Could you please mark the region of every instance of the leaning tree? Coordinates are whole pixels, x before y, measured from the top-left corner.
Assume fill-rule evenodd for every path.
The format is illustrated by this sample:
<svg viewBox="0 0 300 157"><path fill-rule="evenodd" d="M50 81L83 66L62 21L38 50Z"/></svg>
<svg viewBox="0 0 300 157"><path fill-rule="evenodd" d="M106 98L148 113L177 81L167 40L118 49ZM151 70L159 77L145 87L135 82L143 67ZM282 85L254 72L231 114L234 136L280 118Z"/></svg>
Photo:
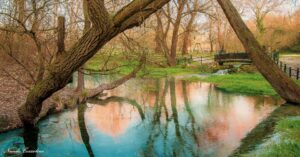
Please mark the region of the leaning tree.
<svg viewBox="0 0 300 157"><path fill-rule="evenodd" d="M165 5L170 0L135 0L130 3L121 9L114 15L110 15L105 7L104 0L88 0L87 2L89 18L92 24L92 26L69 50L57 56L55 60L47 67L47 71L44 78L38 81L30 91L28 95L25 103L21 105L18 111L21 120L25 127L35 125L35 119L39 114L41 110L43 101L50 97L55 92L64 87L74 72L96 53L109 41L120 33L126 30L139 25L153 13Z"/></svg>
<svg viewBox="0 0 300 157"><path fill-rule="evenodd" d="M89 18L93 26L80 38L78 42L67 51L58 55L55 59L47 68L44 78L38 81L30 91L24 104L19 109L19 115L25 127L28 126L33 126L41 110L43 101L50 97L51 95L65 86L72 75L72 73L79 68L109 41L120 33L126 30L139 25L147 18L171 0L135 0L130 3L121 9L114 15L110 15L106 9L104 4L104 0L87 0L88 12ZM281 97L292 103L300 104L300 88L278 68L274 62L269 58L240 17L237 11L229 0L218 0L229 21L254 63L262 74L271 84Z"/></svg>
<svg viewBox="0 0 300 157"><path fill-rule="evenodd" d="M227 18L233 29L242 43L245 49L249 54L253 62L259 71L273 87L279 95L289 103L300 104L300 87L280 69L267 54L266 50L261 46L252 33L243 21L241 17L236 9L230 0L217 0L223 10Z"/></svg>

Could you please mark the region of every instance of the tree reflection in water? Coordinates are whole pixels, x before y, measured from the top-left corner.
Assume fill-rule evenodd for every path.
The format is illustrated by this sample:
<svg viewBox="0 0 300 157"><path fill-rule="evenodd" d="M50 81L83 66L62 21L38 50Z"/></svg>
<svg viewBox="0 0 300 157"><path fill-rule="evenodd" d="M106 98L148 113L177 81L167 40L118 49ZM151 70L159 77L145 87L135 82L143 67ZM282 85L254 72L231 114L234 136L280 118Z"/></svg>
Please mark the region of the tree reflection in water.
<svg viewBox="0 0 300 157"><path fill-rule="evenodd" d="M80 104L78 108L78 120L81 136L83 143L84 143L90 157L94 157L94 156L90 143L90 139L87 129L85 122L85 112L87 108L87 104Z"/></svg>
<svg viewBox="0 0 300 157"><path fill-rule="evenodd" d="M182 81L182 89L184 100L184 105L188 113L188 119L185 124L180 124L179 120L178 115L176 96L176 87L175 78L165 79L163 91L159 89L161 85L157 85L156 94L155 92L156 99L154 107L154 111L151 124L149 122L149 131L150 133L147 140L145 148L143 151L143 156L150 156L148 157L157 156L200 156L199 151L197 145L197 139L195 127L195 119L191 110L187 94L186 86L186 82ZM169 118L169 111L166 105L166 97L169 88L170 100L170 105L172 113ZM160 149L158 146L159 141L163 143L162 145L163 149L162 154ZM160 84L158 79L156 84ZM163 108L165 112L161 112ZM172 132L175 132L174 137ZM160 90L162 93L159 93Z"/></svg>
<svg viewBox="0 0 300 157"><path fill-rule="evenodd" d="M275 107L271 104L276 104L277 101L271 98L245 96L226 93L216 90L214 86L210 84L198 82L194 83L190 83L172 78L167 79L147 80L132 80L131 84L123 86L108 93L109 97L102 99L98 99L88 100L88 104L81 104L78 109L51 116L40 122L38 126L39 130L30 129L27 133L25 130L23 138L25 142L10 135L0 136L0 150L14 147L16 143L22 143L21 149L25 148L24 144L32 150L39 149L46 152L40 155L47 157L59 152L64 156L105 156L109 157L120 156L130 157L147 156L156 156L165 157L178 156L182 157L191 156L224 156L229 155L231 151L239 145L239 141L263 118L267 116ZM144 85L150 87L148 91L142 90ZM29 156L39 156L39 154L23 154Z"/></svg>
<svg viewBox="0 0 300 157"><path fill-rule="evenodd" d="M32 126L34 127L24 128L23 136L24 140L25 150L23 150L23 157L36 157L37 151L39 151L38 148L38 140L39 128Z"/></svg>

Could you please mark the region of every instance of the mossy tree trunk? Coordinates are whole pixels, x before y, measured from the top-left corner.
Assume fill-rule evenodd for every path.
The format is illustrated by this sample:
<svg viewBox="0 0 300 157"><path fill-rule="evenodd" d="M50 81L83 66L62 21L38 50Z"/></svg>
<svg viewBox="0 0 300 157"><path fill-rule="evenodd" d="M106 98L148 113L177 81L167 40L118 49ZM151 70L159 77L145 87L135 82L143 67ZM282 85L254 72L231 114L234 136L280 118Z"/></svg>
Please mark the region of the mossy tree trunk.
<svg viewBox="0 0 300 157"><path fill-rule="evenodd" d="M56 58L48 68L48 70L43 80L39 80L29 93L25 103L18 109L20 118L25 126L35 125L35 120L38 116L41 110L43 101L50 97L54 93L64 87L68 82L74 71L75 71L80 67L97 52L102 47L109 41L117 35L122 32L133 27L138 26L153 13L170 1L168 0L134 0L119 11L112 17L109 14L106 10L103 0L89 0L87 4L89 12L89 17L93 27L87 31L72 48Z"/></svg>
<svg viewBox="0 0 300 157"><path fill-rule="evenodd" d="M250 57L257 68L260 72L267 80L282 98L286 100L287 102L296 104L300 105L300 87L279 68L272 60L267 54L267 53L255 38L254 36L244 22L236 9L230 0L217 0L223 10L228 20L238 37L242 43L245 49L249 54Z"/></svg>

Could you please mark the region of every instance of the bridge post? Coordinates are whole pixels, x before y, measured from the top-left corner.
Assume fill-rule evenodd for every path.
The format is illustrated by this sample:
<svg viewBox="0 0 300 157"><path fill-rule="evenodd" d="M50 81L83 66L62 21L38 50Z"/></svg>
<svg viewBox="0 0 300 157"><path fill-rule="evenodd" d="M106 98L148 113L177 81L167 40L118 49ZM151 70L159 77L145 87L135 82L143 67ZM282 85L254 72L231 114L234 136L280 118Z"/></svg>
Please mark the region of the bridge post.
<svg viewBox="0 0 300 157"><path fill-rule="evenodd" d="M292 75L292 67L289 67L289 76L291 79Z"/></svg>

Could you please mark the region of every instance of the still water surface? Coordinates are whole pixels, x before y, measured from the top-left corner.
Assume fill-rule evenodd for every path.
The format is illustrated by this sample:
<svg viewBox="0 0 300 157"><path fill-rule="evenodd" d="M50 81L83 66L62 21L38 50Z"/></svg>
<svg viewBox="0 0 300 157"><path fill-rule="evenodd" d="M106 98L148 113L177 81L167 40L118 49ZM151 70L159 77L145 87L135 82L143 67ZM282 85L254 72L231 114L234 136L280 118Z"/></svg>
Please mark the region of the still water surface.
<svg viewBox="0 0 300 157"><path fill-rule="evenodd" d="M212 84L198 82L194 83L190 83L173 78L152 80L133 79L114 90L107 93L107 96L101 98L101 100L92 100L76 109L51 116L43 120L38 124L39 130L36 134L36 141L38 152L36 156L45 157L83 157L88 156L111 157L138 157L148 156L169 157L173 156L186 157L192 156L215 157L224 157L229 155L234 149L238 147L241 139L276 107L277 101L269 97L247 96L225 93L216 89ZM8 150L18 151L22 151L25 147L21 129L3 134L0 134L0 151L2 156L7 156L14 153L9 153ZM86 80L86 86L90 88L97 86L101 79L97 78L90 78Z"/></svg>

